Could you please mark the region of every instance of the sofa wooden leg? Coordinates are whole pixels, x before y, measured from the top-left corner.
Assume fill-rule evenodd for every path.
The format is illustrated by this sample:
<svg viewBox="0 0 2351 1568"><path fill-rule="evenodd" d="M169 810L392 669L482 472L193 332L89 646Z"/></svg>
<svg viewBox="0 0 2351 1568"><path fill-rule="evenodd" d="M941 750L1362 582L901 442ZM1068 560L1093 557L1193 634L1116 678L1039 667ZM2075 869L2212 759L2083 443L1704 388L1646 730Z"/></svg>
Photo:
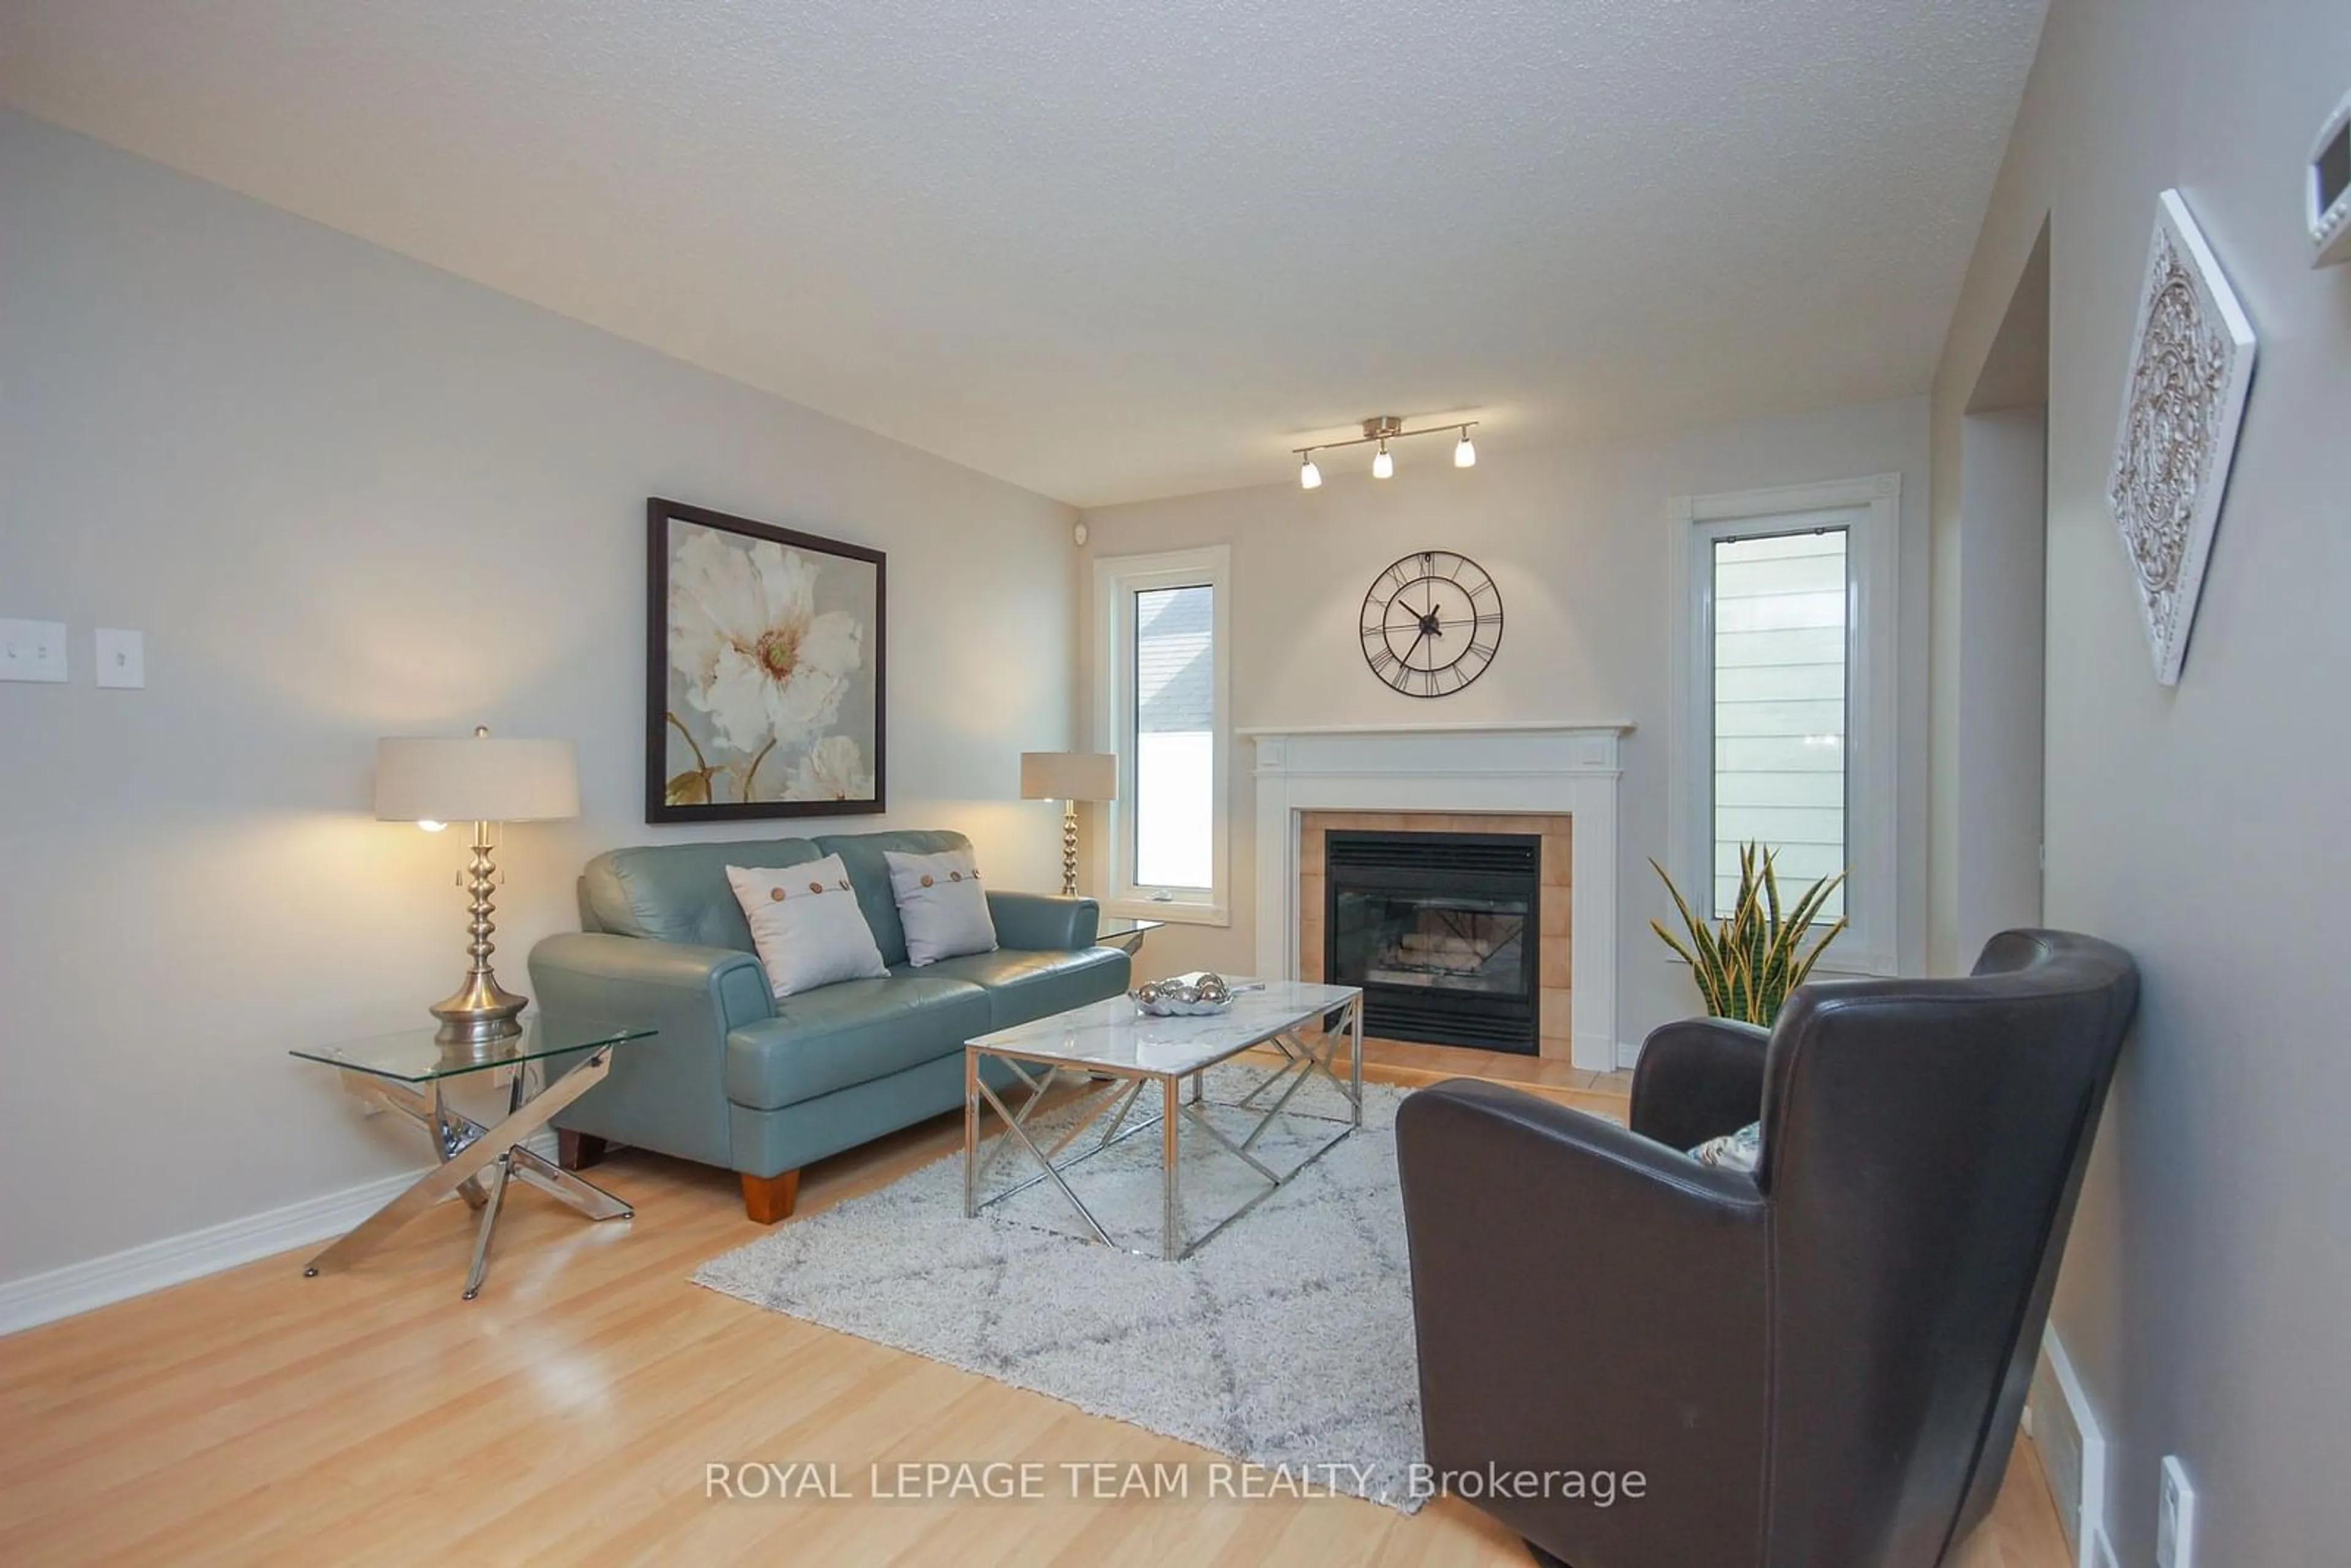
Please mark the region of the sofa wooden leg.
<svg viewBox="0 0 2351 1568"><path fill-rule="evenodd" d="M558 1128L559 1166L567 1170L580 1170L593 1166L602 1160L607 1151L607 1141L600 1136Z"/></svg>
<svg viewBox="0 0 2351 1568"><path fill-rule="evenodd" d="M795 1207L800 1172L794 1168L771 1177L759 1177L745 1172L739 1175L748 1218L761 1224L773 1224L791 1216Z"/></svg>

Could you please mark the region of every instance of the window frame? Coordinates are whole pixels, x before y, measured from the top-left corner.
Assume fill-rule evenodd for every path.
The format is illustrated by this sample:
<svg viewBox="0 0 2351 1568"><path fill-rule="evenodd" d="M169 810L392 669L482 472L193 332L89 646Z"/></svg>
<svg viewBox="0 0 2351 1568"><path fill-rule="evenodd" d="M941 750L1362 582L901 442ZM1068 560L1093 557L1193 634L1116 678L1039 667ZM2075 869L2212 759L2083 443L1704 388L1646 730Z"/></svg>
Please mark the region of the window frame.
<svg viewBox="0 0 2351 1568"><path fill-rule="evenodd" d="M1722 538L1809 532L1818 526L1795 520L1823 512L1856 512L1847 529L1847 646L1845 836L1850 873L1844 893L1850 927L1827 952L1821 974L1893 976L1902 949L1898 926L1898 752L1900 475L1883 474L1847 480L1672 498L1668 505L1671 538L1669 574L1673 721L1669 727L1668 866L1677 885L1711 902L1714 867L1713 542Z"/></svg>
<svg viewBox="0 0 2351 1568"><path fill-rule="evenodd" d="M1097 857L1092 886L1106 915L1224 927L1231 925L1229 814L1231 612L1230 547L1216 545L1174 551L1095 558L1093 586L1097 680L1096 744L1117 757L1118 796L1104 806L1106 855ZM1157 888L1134 883L1136 729L1134 598L1140 591L1203 585L1213 591L1211 886L1206 890Z"/></svg>

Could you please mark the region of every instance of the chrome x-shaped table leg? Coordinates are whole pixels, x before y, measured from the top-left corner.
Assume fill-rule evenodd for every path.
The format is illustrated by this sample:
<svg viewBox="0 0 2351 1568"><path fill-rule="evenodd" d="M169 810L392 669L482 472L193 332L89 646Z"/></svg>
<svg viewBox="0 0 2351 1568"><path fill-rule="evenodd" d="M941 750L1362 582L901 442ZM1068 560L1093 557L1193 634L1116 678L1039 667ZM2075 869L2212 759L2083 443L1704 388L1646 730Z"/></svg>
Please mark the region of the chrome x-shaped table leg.
<svg viewBox="0 0 2351 1568"><path fill-rule="evenodd" d="M418 1215L454 1193L463 1193L481 1214L464 1297L475 1300L486 1273L492 1238L509 1178L517 1175L592 1218L629 1218L633 1212L625 1202L525 1148L524 1141L608 1074L611 1063L611 1047L598 1050L537 1095L526 1100L524 1071L517 1068L506 1116L487 1128L451 1109L437 1087L432 1102L406 1086L348 1071L354 1087L425 1124L441 1162L399 1197L314 1258L304 1270L307 1278L348 1268Z"/></svg>
<svg viewBox="0 0 2351 1568"><path fill-rule="evenodd" d="M965 1208L967 1218L976 1217L981 1206L978 1188L1006 1146L1022 1147L1040 1168L1040 1173L988 1197L988 1204L1000 1201L1050 1178L1098 1240L1114 1245L1105 1228L1078 1197L1054 1162L1061 1153L1098 1124L1102 1129L1090 1155L1147 1128L1152 1121L1128 1126L1128 1116L1151 1077L1105 1077L1056 1108L1070 1112L1069 1121L1050 1146L1041 1146L1030 1134L1029 1122L1061 1068L1047 1064L1041 1076L1032 1075L1021 1062L1008 1058L988 1058L1002 1061L1031 1092L1016 1110L1008 1106L978 1072L979 1055L967 1052ZM978 1148L977 1130L982 1104L992 1107L1005 1124L1006 1134L983 1152Z"/></svg>
<svg viewBox="0 0 2351 1568"><path fill-rule="evenodd" d="M632 1218L632 1207L624 1200L553 1163L533 1149L519 1145L512 1149L513 1175L593 1219Z"/></svg>
<svg viewBox="0 0 2351 1568"><path fill-rule="evenodd" d="M1041 1179L1050 1179L1090 1229L1095 1239L1105 1245L1116 1245L1105 1228L1069 1185L1060 1170L1053 1165L1051 1155L1040 1147L1025 1126L1025 1117L1017 1115L1005 1104L989 1084L974 1071L969 1080L979 1096L994 1107L1006 1124L1007 1134L1029 1153L1041 1169ZM975 1151L967 1144L966 1217L977 1216L977 1160ZM975 1103L967 1115L977 1115ZM1034 1100L1022 1106L1024 1113ZM1065 1145L1067 1136L1056 1148Z"/></svg>
<svg viewBox="0 0 2351 1568"><path fill-rule="evenodd" d="M353 1092L408 1116L426 1131L439 1161L444 1162L490 1130L449 1104L439 1082L430 1099L406 1085L358 1071L345 1071L346 1086ZM631 1217L632 1210L625 1201L523 1145L513 1149L513 1174L594 1220ZM486 1207L488 1176L475 1176L460 1184L458 1193L477 1211ZM517 1066L516 1082L518 1087L524 1068ZM510 1098L509 1113L520 1103Z"/></svg>
<svg viewBox="0 0 2351 1568"><path fill-rule="evenodd" d="M1273 1038L1273 1042L1283 1053L1287 1061L1253 1089L1240 1103L1246 1106L1295 1067L1302 1079L1320 1070L1349 1103L1353 1126L1362 1126L1362 1004L1359 998L1347 1003L1345 1023L1343 1030L1326 1030L1322 1038L1323 1045L1318 1051L1304 1038L1287 1031ZM1334 1062L1343 1040L1349 1045L1350 1076L1343 1079L1337 1073Z"/></svg>
<svg viewBox="0 0 2351 1568"><path fill-rule="evenodd" d="M430 1098L405 1084L348 1069L341 1075L346 1090L357 1097L411 1118L426 1133L437 1161L444 1162L481 1133L480 1125L450 1107L437 1082ZM458 1191L469 1206L478 1210L486 1203L486 1191L480 1177L461 1183Z"/></svg>
<svg viewBox="0 0 2351 1568"><path fill-rule="evenodd" d="M1319 1051L1302 1037L1285 1030L1271 1039L1285 1059L1238 1102L1236 1108L1249 1109L1274 1085L1287 1084L1240 1140L1236 1142L1210 1123L1198 1101L1184 1106L1185 1112L1214 1142L1251 1166L1263 1179L1280 1186L1288 1179L1259 1161L1251 1151L1318 1070L1332 1082L1350 1104L1352 1125L1361 1126L1362 1104L1360 1083L1340 1079L1331 1062L1343 1038L1352 1038L1333 1030L1323 1035L1324 1045ZM1360 1074L1360 1047L1356 1047L1355 1074Z"/></svg>

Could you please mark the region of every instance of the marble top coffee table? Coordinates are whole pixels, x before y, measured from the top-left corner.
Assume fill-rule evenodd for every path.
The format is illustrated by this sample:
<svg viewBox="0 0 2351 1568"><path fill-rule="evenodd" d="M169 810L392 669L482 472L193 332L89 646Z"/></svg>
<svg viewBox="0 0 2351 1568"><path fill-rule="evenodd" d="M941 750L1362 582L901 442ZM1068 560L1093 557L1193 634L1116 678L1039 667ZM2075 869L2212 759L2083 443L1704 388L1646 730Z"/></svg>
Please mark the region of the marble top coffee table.
<svg viewBox="0 0 2351 1568"><path fill-rule="evenodd" d="M1044 1181L1054 1185L1097 1241L1170 1260L1182 1258L1252 1208L1362 1124L1362 990L1293 981L1234 980L1235 999L1224 1013L1196 1017L1147 1017L1123 995L976 1038L966 1045L965 1207L967 1218ZM1155 1127L1161 1134L1159 1234L1119 1239L1080 1196L1081 1165ZM1195 1142L1242 1164L1257 1178L1255 1194L1188 1239L1185 1236L1181 1134L1188 1127ZM1252 1087L1230 1100L1207 1101L1202 1082L1207 1070L1264 1044L1280 1053ZM1301 1088L1318 1079L1336 1086L1347 1113L1343 1118L1308 1113L1293 1104ZM981 1189L995 1162L1008 1146L1022 1151L1035 1174L984 1197ZM1029 1124L1050 1090L1066 1073L1089 1086L1051 1108L1050 1142ZM1261 1157L1266 1134L1280 1123L1294 1133L1299 1123L1312 1124L1312 1136L1273 1163ZM1002 1118L1007 1132L983 1151L980 1136L984 1105ZM1028 1092L1015 1110L998 1093L1017 1081ZM1157 1108L1142 1098L1155 1086Z"/></svg>

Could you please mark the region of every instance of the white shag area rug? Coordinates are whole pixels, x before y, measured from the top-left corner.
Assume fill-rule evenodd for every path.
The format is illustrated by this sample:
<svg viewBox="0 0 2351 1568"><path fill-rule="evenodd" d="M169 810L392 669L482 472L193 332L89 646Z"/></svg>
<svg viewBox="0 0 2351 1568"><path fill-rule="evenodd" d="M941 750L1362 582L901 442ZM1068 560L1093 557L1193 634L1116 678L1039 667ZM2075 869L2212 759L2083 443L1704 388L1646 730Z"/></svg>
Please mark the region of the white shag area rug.
<svg viewBox="0 0 2351 1568"><path fill-rule="evenodd" d="M768 1308L969 1370L1255 1464L1285 1468L1410 1513L1421 1506L1407 1472L1422 1457L1414 1335L1393 1126L1402 1091L1366 1083L1364 1125L1184 1260L1170 1263L1091 1243L1068 1202L1046 1181L966 1220L961 1152L708 1262L695 1281ZM1158 1235L1160 1135L1155 1127L1116 1144L1079 1166L1071 1184L1122 1243L1149 1247ZM1196 1234L1263 1185L1187 1125L1182 1174L1186 1234ZM1335 1127L1284 1118L1254 1151L1278 1171ZM1237 1101L1262 1076L1258 1068L1227 1065L1207 1075L1209 1101ZM997 1159L983 1196L1037 1174L1024 1154L1008 1147ZM1319 1079L1300 1091L1291 1108L1342 1117L1344 1097ZM1225 1108L1211 1114L1236 1139L1254 1117ZM1031 1125L1066 1124L1066 1109Z"/></svg>

